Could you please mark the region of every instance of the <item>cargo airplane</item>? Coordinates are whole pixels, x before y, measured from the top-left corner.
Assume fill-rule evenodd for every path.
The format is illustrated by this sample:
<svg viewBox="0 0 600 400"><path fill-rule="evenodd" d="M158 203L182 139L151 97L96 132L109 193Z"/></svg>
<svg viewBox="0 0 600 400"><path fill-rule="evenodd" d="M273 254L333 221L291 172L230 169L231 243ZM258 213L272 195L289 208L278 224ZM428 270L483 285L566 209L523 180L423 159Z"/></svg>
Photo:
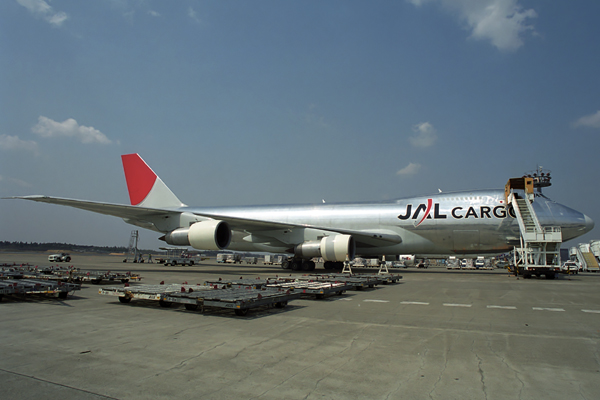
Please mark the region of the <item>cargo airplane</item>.
<svg viewBox="0 0 600 400"><path fill-rule="evenodd" d="M163 233L160 239L171 245L188 246L202 250L229 250L294 254L286 267L296 270L315 270L314 257L323 257L325 269L341 268L342 263L357 256L368 258L386 256L387 261L397 259L398 255L412 254L422 257L473 256L487 254L500 254L511 250L519 243L520 231L511 205L507 204L504 190L476 190L377 202L304 205L246 206L234 207L191 207L181 202L138 154L122 155L123 164L131 205L116 204L36 195L15 198L62 205L122 218L127 223ZM595 222L584 214L550 200L538 190L533 206L542 226L561 226L563 242L584 234L593 228Z"/></svg>

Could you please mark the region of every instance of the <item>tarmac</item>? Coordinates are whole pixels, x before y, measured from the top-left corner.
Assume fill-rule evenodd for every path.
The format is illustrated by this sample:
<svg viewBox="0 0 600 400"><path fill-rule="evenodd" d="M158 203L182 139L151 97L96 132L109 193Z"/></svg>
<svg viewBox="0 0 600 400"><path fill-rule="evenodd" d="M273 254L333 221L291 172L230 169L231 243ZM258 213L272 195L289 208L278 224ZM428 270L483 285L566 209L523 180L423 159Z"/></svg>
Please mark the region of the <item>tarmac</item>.
<svg viewBox="0 0 600 400"><path fill-rule="evenodd" d="M4 298L0 304L0 396L4 399L361 399L600 399L600 274L584 273L558 279L518 279L503 270L481 271L450 271L440 267L421 270L411 268L392 271L404 276L400 284L386 285L322 299L300 299L291 301L286 308L257 309L242 317L229 310L188 311L183 307L162 308L154 302L136 300L122 305L116 297L98 295L99 287L111 286L87 284L64 300L53 298ZM123 257L73 254L72 265L85 270L131 271L142 275L142 284L197 282L217 278L228 279L290 275L278 266L217 264L211 259L191 267L122 263ZM41 266L49 265L46 253L0 253L0 263L28 263Z"/></svg>

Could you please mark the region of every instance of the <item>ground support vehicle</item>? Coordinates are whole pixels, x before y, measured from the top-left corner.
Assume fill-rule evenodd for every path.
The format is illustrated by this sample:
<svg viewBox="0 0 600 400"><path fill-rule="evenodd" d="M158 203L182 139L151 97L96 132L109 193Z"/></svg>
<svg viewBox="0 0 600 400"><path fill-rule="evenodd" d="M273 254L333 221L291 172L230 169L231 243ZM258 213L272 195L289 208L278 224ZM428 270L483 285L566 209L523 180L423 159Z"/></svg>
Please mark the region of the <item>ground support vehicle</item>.
<svg viewBox="0 0 600 400"><path fill-rule="evenodd" d="M263 306L274 306L280 308L285 307L289 301L300 297L301 294L283 290L262 288L256 289L245 287L232 287L223 289L217 286L203 285L173 284L169 285L142 285L134 287L118 287L100 288L99 294L119 297L120 303L128 303L133 299L158 301L161 307L169 307L174 303L181 303L189 310L203 310L207 307L215 307L235 310L236 315L242 316L247 314L250 309Z"/></svg>
<svg viewBox="0 0 600 400"><path fill-rule="evenodd" d="M7 266L0 268L0 278L3 276L11 276L15 278L20 278L57 281L61 282L78 283L89 282L94 284L98 284L104 281L109 282L120 281L124 283L131 281L139 281L143 278L138 274L130 272L94 271L87 271L72 267L55 266L49 267L34 267L27 265L21 266Z"/></svg>
<svg viewBox="0 0 600 400"><path fill-rule="evenodd" d="M206 290L212 290L212 288L199 285L173 284L161 285L144 285L134 286L112 287L103 288L99 289L99 294L118 297L121 303L129 303L132 299L136 299L158 301L162 307L167 307L171 304L164 302L163 298L167 293L171 293L183 291Z"/></svg>
<svg viewBox="0 0 600 400"><path fill-rule="evenodd" d="M454 256L449 256L447 261L446 268L449 269L461 269L461 267L458 259Z"/></svg>
<svg viewBox="0 0 600 400"><path fill-rule="evenodd" d="M208 307L231 309L239 316L243 316L247 314L250 309L266 306L280 308L286 307L289 301L300 297L300 293L280 289L264 287L260 289L242 288L216 289L207 291L170 293L164 297L164 301L171 303L183 303L187 310L200 310L202 313Z"/></svg>
<svg viewBox="0 0 600 400"><path fill-rule="evenodd" d="M99 284L103 282L108 282L112 283L115 281L121 281L123 284L131 281L141 281L142 277L138 274L127 272L97 271L78 271L72 274L64 274L60 276L63 280L72 280L76 282L90 282L93 284Z"/></svg>
<svg viewBox="0 0 600 400"><path fill-rule="evenodd" d="M534 276L539 277L543 275L548 279L553 279L560 270L560 247L562 243L562 231L560 226L542 226L532 205L536 197L534 191L535 183L533 178L528 177L510 179L505 186L505 196L507 204L511 204L519 225L520 234L520 244L514 247L513 254L513 271L526 279Z"/></svg>
<svg viewBox="0 0 600 400"><path fill-rule="evenodd" d="M395 274L353 274L332 273L328 274L314 274L298 276L294 276L273 278L269 278L269 280L275 279L279 281L286 281L290 282L301 281L332 282L339 282L347 284L356 290L361 290L368 287L372 288L377 285L382 284L395 283L402 279L402 276Z"/></svg>
<svg viewBox="0 0 600 400"><path fill-rule="evenodd" d="M272 265L280 265L283 267L281 268L287 269L286 265L289 264L288 261L288 257L285 255L274 255L272 259Z"/></svg>
<svg viewBox="0 0 600 400"><path fill-rule="evenodd" d="M268 254L264 256L263 264L266 265L272 265L273 263L273 258L274 256L270 254Z"/></svg>
<svg viewBox="0 0 600 400"><path fill-rule="evenodd" d="M60 253L49 255L48 257L48 261L51 262L70 262L71 258L70 254L66 253L62 252L64 253Z"/></svg>
<svg viewBox="0 0 600 400"><path fill-rule="evenodd" d="M353 288L353 285L345 282L319 281L307 280L300 280L290 281L283 279L282 280L275 278L277 279L269 279L269 283L267 283L266 287L271 288L275 288L289 290L294 293L299 293L303 296L313 296L317 299L322 299L327 296L336 295L342 295L345 291Z"/></svg>
<svg viewBox="0 0 600 400"><path fill-rule="evenodd" d="M357 257L352 260L351 262L351 266L357 268L362 268L367 266L367 261L363 258Z"/></svg>
<svg viewBox="0 0 600 400"><path fill-rule="evenodd" d="M224 262L227 263L231 263L235 264L237 263L241 264L242 262L241 255L236 253L232 254L228 254Z"/></svg>
<svg viewBox="0 0 600 400"><path fill-rule="evenodd" d="M381 262L382 261L377 258L372 258L367 260L367 267L379 268L381 263Z"/></svg>
<svg viewBox="0 0 600 400"><path fill-rule="evenodd" d="M402 279L402 275L387 273L389 274L345 274L329 273L331 274L308 275L300 277L300 279L312 279L320 281L337 281L346 282L354 285L356 289L360 290L360 288L369 287L373 287L380 284L398 283Z"/></svg>
<svg viewBox="0 0 600 400"><path fill-rule="evenodd" d="M575 261L567 261L562 264L561 268L561 272L563 273L570 274L576 274L578 273L580 269L580 265Z"/></svg>
<svg viewBox="0 0 600 400"><path fill-rule="evenodd" d="M69 293L81 289L81 285L77 284L42 280L22 279L9 279L0 281L0 301L3 295L17 295L21 296L32 295L47 295L57 297L61 299L66 299Z"/></svg>
<svg viewBox="0 0 600 400"><path fill-rule="evenodd" d="M267 284L268 280L266 279L255 279L251 278L247 279L240 278L240 279L227 280L217 279L204 281L203 285L207 286L211 286L215 288L248 288L259 289Z"/></svg>
<svg viewBox="0 0 600 400"><path fill-rule="evenodd" d="M162 259L164 265L167 266L169 265L174 266L179 265L183 265L194 266L194 259L190 257L187 253L187 248L161 248L161 250L165 250L167 254L166 253L166 258Z"/></svg>

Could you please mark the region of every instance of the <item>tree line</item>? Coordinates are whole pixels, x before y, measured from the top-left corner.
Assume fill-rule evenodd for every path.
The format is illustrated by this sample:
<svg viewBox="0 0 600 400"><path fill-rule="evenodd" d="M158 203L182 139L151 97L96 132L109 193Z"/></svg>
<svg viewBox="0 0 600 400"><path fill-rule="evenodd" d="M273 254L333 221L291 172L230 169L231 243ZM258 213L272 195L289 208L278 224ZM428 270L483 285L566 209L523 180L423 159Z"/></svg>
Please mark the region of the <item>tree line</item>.
<svg viewBox="0 0 600 400"><path fill-rule="evenodd" d="M68 252L86 252L109 253L126 253L129 248L122 246L103 246L81 245L66 243L51 242L47 243L27 242L21 242L17 241L13 242L5 241L0 241L0 251L40 251L57 250ZM138 252L149 253L156 253L155 250L138 250Z"/></svg>

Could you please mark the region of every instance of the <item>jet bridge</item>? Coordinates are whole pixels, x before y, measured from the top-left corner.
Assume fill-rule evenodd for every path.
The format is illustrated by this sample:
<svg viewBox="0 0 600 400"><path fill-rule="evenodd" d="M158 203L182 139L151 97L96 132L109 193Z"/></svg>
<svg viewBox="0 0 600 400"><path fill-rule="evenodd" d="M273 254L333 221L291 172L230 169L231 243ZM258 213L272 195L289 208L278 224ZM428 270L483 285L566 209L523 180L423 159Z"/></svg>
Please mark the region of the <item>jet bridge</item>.
<svg viewBox="0 0 600 400"><path fill-rule="evenodd" d="M525 278L529 278L533 275L539 276L543 274L549 279L554 279L556 271L560 271L560 248L562 241L562 234L560 226L552 226L542 227L532 205L535 200L534 187L541 188L540 181L534 177L510 178L505 187L505 196L507 204L512 205L520 228L520 245L514 248L514 262L515 270ZM547 180L549 183L549 174Z"/></svg>

